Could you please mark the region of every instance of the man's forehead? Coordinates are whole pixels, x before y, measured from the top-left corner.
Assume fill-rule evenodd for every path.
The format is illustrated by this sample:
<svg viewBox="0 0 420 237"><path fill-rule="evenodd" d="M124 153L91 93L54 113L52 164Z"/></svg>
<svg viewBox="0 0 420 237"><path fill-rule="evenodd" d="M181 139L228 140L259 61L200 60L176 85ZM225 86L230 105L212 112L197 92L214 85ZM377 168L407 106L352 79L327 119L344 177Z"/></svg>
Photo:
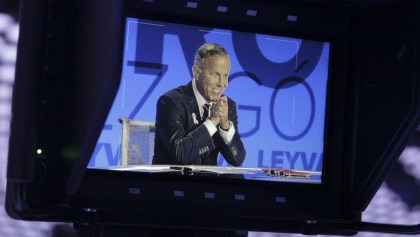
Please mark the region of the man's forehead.
<svg viewBox="0 0 420 237"><path fill-rule="evenodd" d="M230 65L230 60L228 56L226 55L213 55L215 56L211 56L203 60L203 65L208 66L215 66L217 64L223 65L226 64ZM221 62L222 59L227 59L222 61L224 62Z"/></svg>

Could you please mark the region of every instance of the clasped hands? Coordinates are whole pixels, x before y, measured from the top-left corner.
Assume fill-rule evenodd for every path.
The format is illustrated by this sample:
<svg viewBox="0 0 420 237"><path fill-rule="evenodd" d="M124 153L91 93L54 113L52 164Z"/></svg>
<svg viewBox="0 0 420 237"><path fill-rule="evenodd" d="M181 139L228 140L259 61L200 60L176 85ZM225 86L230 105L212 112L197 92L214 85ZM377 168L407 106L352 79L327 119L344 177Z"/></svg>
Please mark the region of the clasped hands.
<svg viewBox="0 0 420 237"><path fill-rule="evenodd" d="M214 125L216 126L219 124L222 129L227 130L230 128L230 123L228 117L228 103L227 98L226 96L222 96L218 101L214 101L214 102L210 109L210 114L209 118Z"/></svg>

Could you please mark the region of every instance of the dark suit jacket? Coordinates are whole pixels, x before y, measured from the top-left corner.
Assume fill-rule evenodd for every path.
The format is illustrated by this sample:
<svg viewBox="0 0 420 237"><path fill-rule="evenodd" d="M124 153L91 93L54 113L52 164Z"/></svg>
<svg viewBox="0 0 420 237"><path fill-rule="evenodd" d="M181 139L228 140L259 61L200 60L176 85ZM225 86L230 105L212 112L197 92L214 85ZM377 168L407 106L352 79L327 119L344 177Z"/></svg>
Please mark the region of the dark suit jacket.
<svg viewBox="0 0 420 237"><path fill-rule="evenodd" d="M155 144L154 153L153 164L197 165L217 165L217 158L220 151L227 162L233 166L239 166L243 163L246 152L242 142L238 134L237 122L236 103L228 97L228 106L229 110L228 117L235 127L236 132L230 144L225 144L218 131L211 137L206 127L202 123L197 102L193 90L191 82L186 85L181 86L168 92L160 97L157 103L156 126ZM194 114L199 123L194 124Z"/></svg>

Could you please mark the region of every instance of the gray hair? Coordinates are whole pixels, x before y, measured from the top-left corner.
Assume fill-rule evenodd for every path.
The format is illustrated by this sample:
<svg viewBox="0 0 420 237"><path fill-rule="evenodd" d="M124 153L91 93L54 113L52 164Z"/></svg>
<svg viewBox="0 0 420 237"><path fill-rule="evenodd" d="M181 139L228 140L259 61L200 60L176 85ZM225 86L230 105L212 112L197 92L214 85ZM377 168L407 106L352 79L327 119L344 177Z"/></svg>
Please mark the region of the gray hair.
<svg viewBox="0 0 420 237"><path fill-rule="evenodd" d="M225 48L219 44L215 43L206 43L201 46L198 49L195 55L194 60L194 65L197 65L200 69L202 66L203 60L209 57L217 55L227 55L228 57L228 54Z"/></svg>

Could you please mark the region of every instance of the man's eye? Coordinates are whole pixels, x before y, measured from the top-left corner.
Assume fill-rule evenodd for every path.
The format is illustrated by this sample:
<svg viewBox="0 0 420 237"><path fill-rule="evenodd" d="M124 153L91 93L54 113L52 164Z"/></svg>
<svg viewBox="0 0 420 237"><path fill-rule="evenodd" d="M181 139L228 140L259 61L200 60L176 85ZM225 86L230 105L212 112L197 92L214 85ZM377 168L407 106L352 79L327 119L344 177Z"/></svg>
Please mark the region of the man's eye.
<svg viewBox="0 0 420 237"><path fill-rule="evenodd" d="M219 77L218 73L210 73L210 76L216 78L218 78Z"/></svg>

